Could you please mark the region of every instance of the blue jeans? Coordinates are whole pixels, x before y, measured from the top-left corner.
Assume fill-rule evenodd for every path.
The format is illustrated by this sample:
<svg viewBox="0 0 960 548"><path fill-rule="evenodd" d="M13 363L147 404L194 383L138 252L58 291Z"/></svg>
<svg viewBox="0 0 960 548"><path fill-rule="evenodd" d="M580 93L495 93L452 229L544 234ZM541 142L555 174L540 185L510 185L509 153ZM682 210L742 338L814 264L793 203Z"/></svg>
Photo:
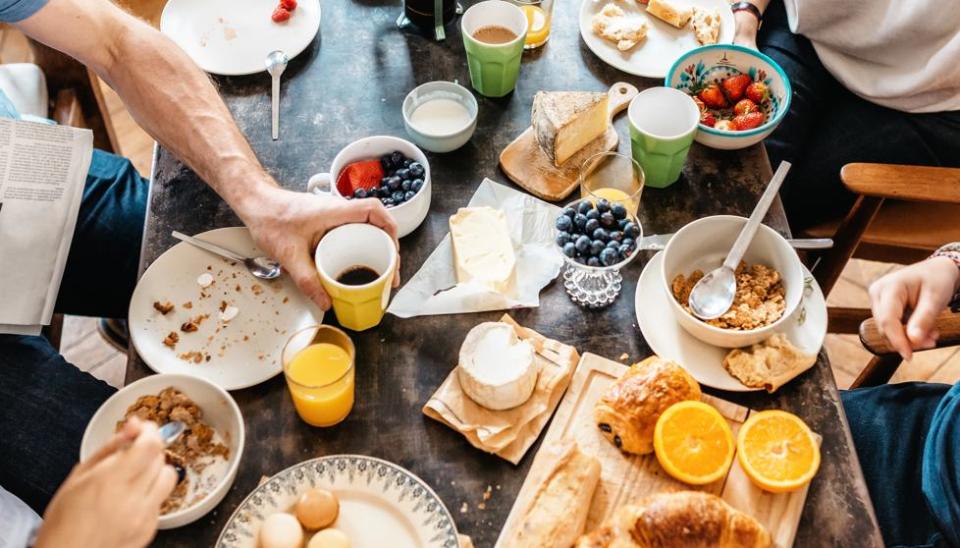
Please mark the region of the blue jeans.
<svg viewBox="0 0 960 548"><path fill-rule="evenodd" d="M791 161L793 167L781 191L790 225L798 231L823 221L843 216L852 206L855 196L843 187L839 174L843 165L854 162L960 167L960 111L916 114L903 112L879 106L857 96L842 86L823 66L809 40L790 31L782 1L773 0L764 16L764 22L758 35L758 47L784 69L793 87L792 106L779 127L764 143L774 168L782 160Z"/></svg>
<svg viewBox="0 0 960 548"><path fill-rule="evenodd" d="M41 514L54 493L78 460L80 443L85 427L96 410L116 390L70 364L43 337L0 335L0 484ZM62 313L123 318L136 281L149 185L125 158L95 150L86 182L76 227L56 307Z"/></svg>

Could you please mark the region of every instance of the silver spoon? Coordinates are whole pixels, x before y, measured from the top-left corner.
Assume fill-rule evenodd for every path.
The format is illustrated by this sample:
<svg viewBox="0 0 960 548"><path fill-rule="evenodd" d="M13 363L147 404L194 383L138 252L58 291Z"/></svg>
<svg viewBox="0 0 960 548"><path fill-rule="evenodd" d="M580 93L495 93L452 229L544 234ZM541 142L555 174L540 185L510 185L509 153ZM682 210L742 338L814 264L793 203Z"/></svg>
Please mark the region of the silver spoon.
<svg viewBox="0 0 960 548"><path fill-rule="evenodd" d="M174 238L188 243L212 253L230 260L243 264L253 276L260 279L269 280L274 279L280 276L282 272L280 264L276 261L267 257L259 257L249 258L241 256L229 250L212 243L194 237L188 236L177 231L173 231L172 234Z"/></svg>
<svg viewBox="0 0 960 548"><path fill-rule="evenodd" d="M164 442L164 446L168 446L175 442L186 429L186 425L180 421L172 421L165 424L159 428L159 433Z"/></svg>
<svg viewBox="0 0 960 548"><path fill-rule="evenodd" d="M289 60L287 55L282 50L277 50L268 54L265 62L266 68L272 79L272 139L277 140L279 136L279 110L280 88L280 77L287 66Z"/></svg>
<svg viewBox="0 0 960 548"><path fill-rule="evenodd" d="M693 288L688 299L689 306L694 315L704 320L716 319L729 310L734 300L736 292L736 269L754 237L761 222L764 218L791 166L789 162L784 161L780 163L776 172L755 207L748 221L739 234L722 265L701 278Z"/></svg>

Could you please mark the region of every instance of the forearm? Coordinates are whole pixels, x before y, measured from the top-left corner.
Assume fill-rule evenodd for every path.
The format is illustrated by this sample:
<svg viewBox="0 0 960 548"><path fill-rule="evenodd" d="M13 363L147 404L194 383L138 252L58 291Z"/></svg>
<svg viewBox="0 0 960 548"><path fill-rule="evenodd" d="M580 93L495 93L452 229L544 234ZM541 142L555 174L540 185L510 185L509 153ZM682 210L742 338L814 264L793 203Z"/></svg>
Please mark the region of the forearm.
<svg viewBox="0 0 960 548"><path fill-rule="evenodd" d="M735 43L747 43L754 44L759 27L759 21L751 12L743 10L735 12L734 16L736 23ZM757 7L762 15L765 11L769 4L770 0L747 0Z"/></svg>

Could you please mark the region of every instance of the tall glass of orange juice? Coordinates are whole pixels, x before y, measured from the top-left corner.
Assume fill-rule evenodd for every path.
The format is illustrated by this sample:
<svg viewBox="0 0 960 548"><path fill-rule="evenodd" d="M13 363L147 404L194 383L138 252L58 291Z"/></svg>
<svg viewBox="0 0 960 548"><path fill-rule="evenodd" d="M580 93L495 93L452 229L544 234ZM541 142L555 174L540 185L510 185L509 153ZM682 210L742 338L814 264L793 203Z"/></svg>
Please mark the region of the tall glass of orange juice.
<svg viewBox="0 0 960 548"><path fill-rule="evenodd" d="M580 178L581 198L595 202L601 199L606 199L612 204L621 204L633 215L637 215L645 178L643 170L639 164L629 156L613 152L603 152L590 157L584 163L580 171Z"/></svg>
<svg viewBox="0 0 960 548"><path fill-rule="evenodd" d="M554 0L512 0L526 15L528 23L528 30L524 45L524 49L535 49L545 44L549 38L551 27L552 12Z"/></svg>
<svg viewBox="0 0 960 548"><path fill-rule="evenodd" d="M350 338L342 330L326 325L316 325L299 330L290 337L283 350L282 357L284 373L295 408L302 419L312 426L323 427L333 426L346 418L353 406L355 387L355 348Z"/></svg>

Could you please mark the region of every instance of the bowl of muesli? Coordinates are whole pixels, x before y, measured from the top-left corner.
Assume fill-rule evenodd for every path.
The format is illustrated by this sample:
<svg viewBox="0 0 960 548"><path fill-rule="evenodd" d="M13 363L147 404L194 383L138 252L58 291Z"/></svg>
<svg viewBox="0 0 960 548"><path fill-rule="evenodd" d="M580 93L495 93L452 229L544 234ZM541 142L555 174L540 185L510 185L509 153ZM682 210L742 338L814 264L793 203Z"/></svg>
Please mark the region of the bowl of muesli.
<svg viewBox="0 0 960 548"><path fill-rule="evenodd" d="M165 448L165 461L178 472L177 485L162 505L158 523L158 529L168 529L182 526L198 520L217 506L231 488L241 460L245 437L243 418L238 406L225 390L201 378L176 374L158 374L144 378L125 387L106 400L90 420L81 442L80 461L86 460L111 439L123 426L126 420L133 416L162 425L174 421L181 421L185 426L183 433Z"/></svg>
<svg viewBox="0 0 960 548"><path fill-rule="evenodd" d="M693 336L711 345L727 348L738 348L761 342L780 330L783 324L791 318L801 302L804 286L804 276L801 262L794 249L784 237L766 225L761 225L736 272L737 292L732 306L724 315L712 320L702 320L693 315L687 303L690 291L704 274L721 265L747 219L736 216L713 216L700 219L685 226L670 240L663 253L661 276L674 315L679 324Z"/></svg>

